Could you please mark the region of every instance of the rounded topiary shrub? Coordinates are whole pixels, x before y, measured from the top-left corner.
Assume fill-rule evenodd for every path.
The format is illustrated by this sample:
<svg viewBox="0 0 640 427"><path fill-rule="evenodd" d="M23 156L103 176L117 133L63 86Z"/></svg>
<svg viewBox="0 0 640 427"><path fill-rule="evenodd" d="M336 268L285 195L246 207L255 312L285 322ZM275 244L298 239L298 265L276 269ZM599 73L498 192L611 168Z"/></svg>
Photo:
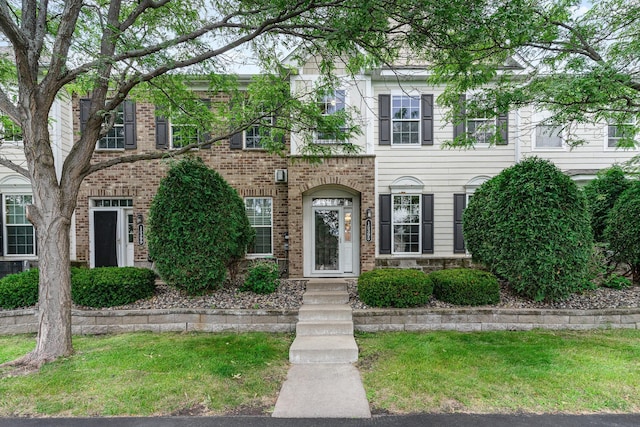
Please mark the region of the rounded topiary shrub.
<svg viewBox="0 0 640 427"><path fill-rule="evenodd" d="M380 269L362 273L358 280L358 293L359 297L365 304L375 307L395 307L399 308L414 307L426 304L429 300L433 291L433 287L431 279L421 271L417 270L403 269Z"/></svg>
<svg viewBox="0 0 640 427"><path fill-rule="evenodd" d="M612 253L612 257L615 261L629 265L633 274L633 281L640 285L640 181L634 181L632 185L619 197L609 214L607 225L604 234L605 238L609 243L609 248Z"/></svg>
<svg viewBox="0 0 640 427"><path fill-rule="evenodd" d="M229 266L235 261L243 257L255 234L246 215L244 203L236 191L215 171L207 167L200 158L186 158L172 165L167 175L161 182L150 208L148 238L149 252L162 279L171 285L185 290L191 294L200 294L208 290L222 286Z"/></svg>
<svg viewBox="0 0 640 427"><path fill-rule="evenodd" d="M587 203L591 216L591 222L595 241L600 242L605 241L604 232L609 214L619 196L631 185L631 181L626 178L624 172L620 166L615 166L599 172L596 178L588 183L584 188L584 193L587 199Z"/></svg>
<svg viewBox="0 0 640 427"><path fill-rule="evenodd" d="M13 309L33 306L37 304L38 300L38 286L39 276L38 269L32 269L22 272L8 275L0 279L0 307L6 309Z"/></svg>
<svg viewBox="0 0 640 427"><path fill-rule="evenodd" d="M434 286L433 294L436 299L445 302L458 305L470 305L474 306L478 305L495 304L500 302L500 286L496 277L489 272L478 270L462 268L435 271L429 274Z"/></svg>
<svg viewBox="0 0 640 427"><path fill-rule="evenodd" d="M245 280L241 290L254 292L260 294L274 293L278 286L279 268L277 262L273 261L260 260L252 263L248 268Z"/></svg>
<svg viewBox="0 0 640 427"><path fill-rule="evenodd" d="M467 246L475 261L483 264L495 274L508 280L509 284L518 294L537 300L557 300L565 298L574 292L584 289L588 282L588 264L591 253L593 240L585 197L572 180L549 161L533 157L525 160L505 170L481 186L471 199L463 217L463 228Z"/></svg>
<svg viewBox="0 0 640 427"><path fill-rule="evenodd" d="M91 307L110 307L128 304L132 303L140 299L147 298L153 295L155 291L155 273L150 269L131 267L102 267L93 269L79 268L72 269L72 285L71 289L72 299L75 304Z"/></svg>

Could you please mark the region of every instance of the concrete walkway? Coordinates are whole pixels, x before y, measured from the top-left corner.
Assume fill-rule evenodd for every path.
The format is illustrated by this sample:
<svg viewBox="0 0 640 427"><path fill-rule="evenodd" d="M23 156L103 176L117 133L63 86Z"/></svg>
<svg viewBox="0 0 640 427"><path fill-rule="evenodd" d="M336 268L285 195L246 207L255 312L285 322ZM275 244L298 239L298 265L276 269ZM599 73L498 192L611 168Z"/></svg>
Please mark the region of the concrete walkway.
<svg viewBox="0 0 640 427"><path fill-rule="evenodd" d="M371 413L359 372L353 364L358 360L358 349L353 334L352 310L348 303L348 294L345 281L333 279L309 280L303 299L296 328L296 337L290 349L290 360L292 364L281 390L272 416L278 418L371 418Z"/></svg>

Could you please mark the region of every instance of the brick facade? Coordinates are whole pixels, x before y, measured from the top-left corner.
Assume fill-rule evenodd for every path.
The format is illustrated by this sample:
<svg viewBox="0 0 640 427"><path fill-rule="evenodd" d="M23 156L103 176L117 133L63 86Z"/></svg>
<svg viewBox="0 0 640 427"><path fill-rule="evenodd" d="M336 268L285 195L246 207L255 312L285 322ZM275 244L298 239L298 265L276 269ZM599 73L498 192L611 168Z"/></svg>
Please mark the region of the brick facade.
<svg viewBox="0 0 640 427"><path fill-rule="evenodd" d="M258 150L245 150L231 149L227 141L220 144L194 151L207 165L220 173L239 193L241 197L270 197L273 201L273 245L274 255L287 268L288 277L303 277L303 257L311 255L304 252L302 239L303 219L303 195L315 189L335 186L357 193L360 198L360 252L359 271L366 271L375 268L375 165L374 156L339 156L325 159L319 164L312 164L299 158L285 158ZM92 174L84 180L79 194L76 215L77 258L80 263L90 264L90 203L93 198L121 198L133 200L134 225L134 264L138 266L150 266L146 241L140 246L137 220L140 215L144 226L147 221L150 204L162 179L166 174L171 151L167 149L167 159L147 161L120 165ZM138 102L136 106L136 123L137 149L124 151L97 150L93 157L97 162L124 155L156 151L155 141L156 137L154 105ZM274 174L276 169L288 169L288 183L275 183ZM372 212L370 233L371 241L365 240L365 221L367 208ZM79 133L79 100L74 99L74 130ZM289 251L285 251L285 243L289 244ZM288 232L289 240L284 239Z"/></svg>

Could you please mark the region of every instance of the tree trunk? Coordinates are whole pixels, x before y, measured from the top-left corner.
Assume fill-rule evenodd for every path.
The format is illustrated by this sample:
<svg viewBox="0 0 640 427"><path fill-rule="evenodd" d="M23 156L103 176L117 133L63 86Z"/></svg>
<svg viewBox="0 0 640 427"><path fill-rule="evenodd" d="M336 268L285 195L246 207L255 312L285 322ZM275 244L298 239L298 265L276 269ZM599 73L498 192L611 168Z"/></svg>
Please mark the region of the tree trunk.
<svg viewBox="0 0 640 427"><path fill-rule="evenodd" d="M39 255L39 325L36 348L30 355L32 364L40 365L57 358L70 355L73 351L71 336L71 293L70 270L70 246L69 232L71 221L58 214L54 214L45 218L37 228Z"/></svg>

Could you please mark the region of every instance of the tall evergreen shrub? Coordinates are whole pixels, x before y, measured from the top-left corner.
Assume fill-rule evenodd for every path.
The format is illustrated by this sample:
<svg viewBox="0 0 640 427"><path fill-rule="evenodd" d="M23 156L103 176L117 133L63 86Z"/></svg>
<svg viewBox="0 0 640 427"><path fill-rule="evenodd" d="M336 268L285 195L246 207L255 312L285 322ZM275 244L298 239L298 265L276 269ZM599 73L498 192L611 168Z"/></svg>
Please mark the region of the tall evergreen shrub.
<svg viewBox="0 0 640 427"><path fill-rule="evenodd" d="M189 157L175 163L161 182L150 208L148 240L150 254L161 277L169 284L187 291L192 294L198 294L221 286L226 276L227 267L244 255L255 234L246 215L243 200L233 188L215 171L208 168L200 158Z"/></svg>
<svg viewBox="0 0 640 427"><path fill-rule="evenodd" d="M584 189L584 193L587 199L588 206L591 216L591 223L594 235L595 242L605 242L604 232L609 214L619 196L631 186L631 181L626 178L624 172L620 166L614 166L598 173L597 177L586 185Z"/></svg>
<svg viewBox="0 0 640 427"><path fill-rule="evenodd" d="M475 260L485 265L495 274L508 280L510 285L517 293L535 300L559 300L585 287L587 283L587 269L593 240L585 198L573 181L549 161L533 157L525 160L505 170L481 186L472 197L464 215L463 226L467 247Z"/></svg>
<svg viewBox="0 0 640 427"><path fill-rule="evenodd" d="M609 243L609 248L612 252L613 259L619 262L625 263L629 265L633 274L633 279L636 284L640 284L640 181L634 181L632 185L619 197L609 215L607 225L604 234L605 238Z"/></svg>

